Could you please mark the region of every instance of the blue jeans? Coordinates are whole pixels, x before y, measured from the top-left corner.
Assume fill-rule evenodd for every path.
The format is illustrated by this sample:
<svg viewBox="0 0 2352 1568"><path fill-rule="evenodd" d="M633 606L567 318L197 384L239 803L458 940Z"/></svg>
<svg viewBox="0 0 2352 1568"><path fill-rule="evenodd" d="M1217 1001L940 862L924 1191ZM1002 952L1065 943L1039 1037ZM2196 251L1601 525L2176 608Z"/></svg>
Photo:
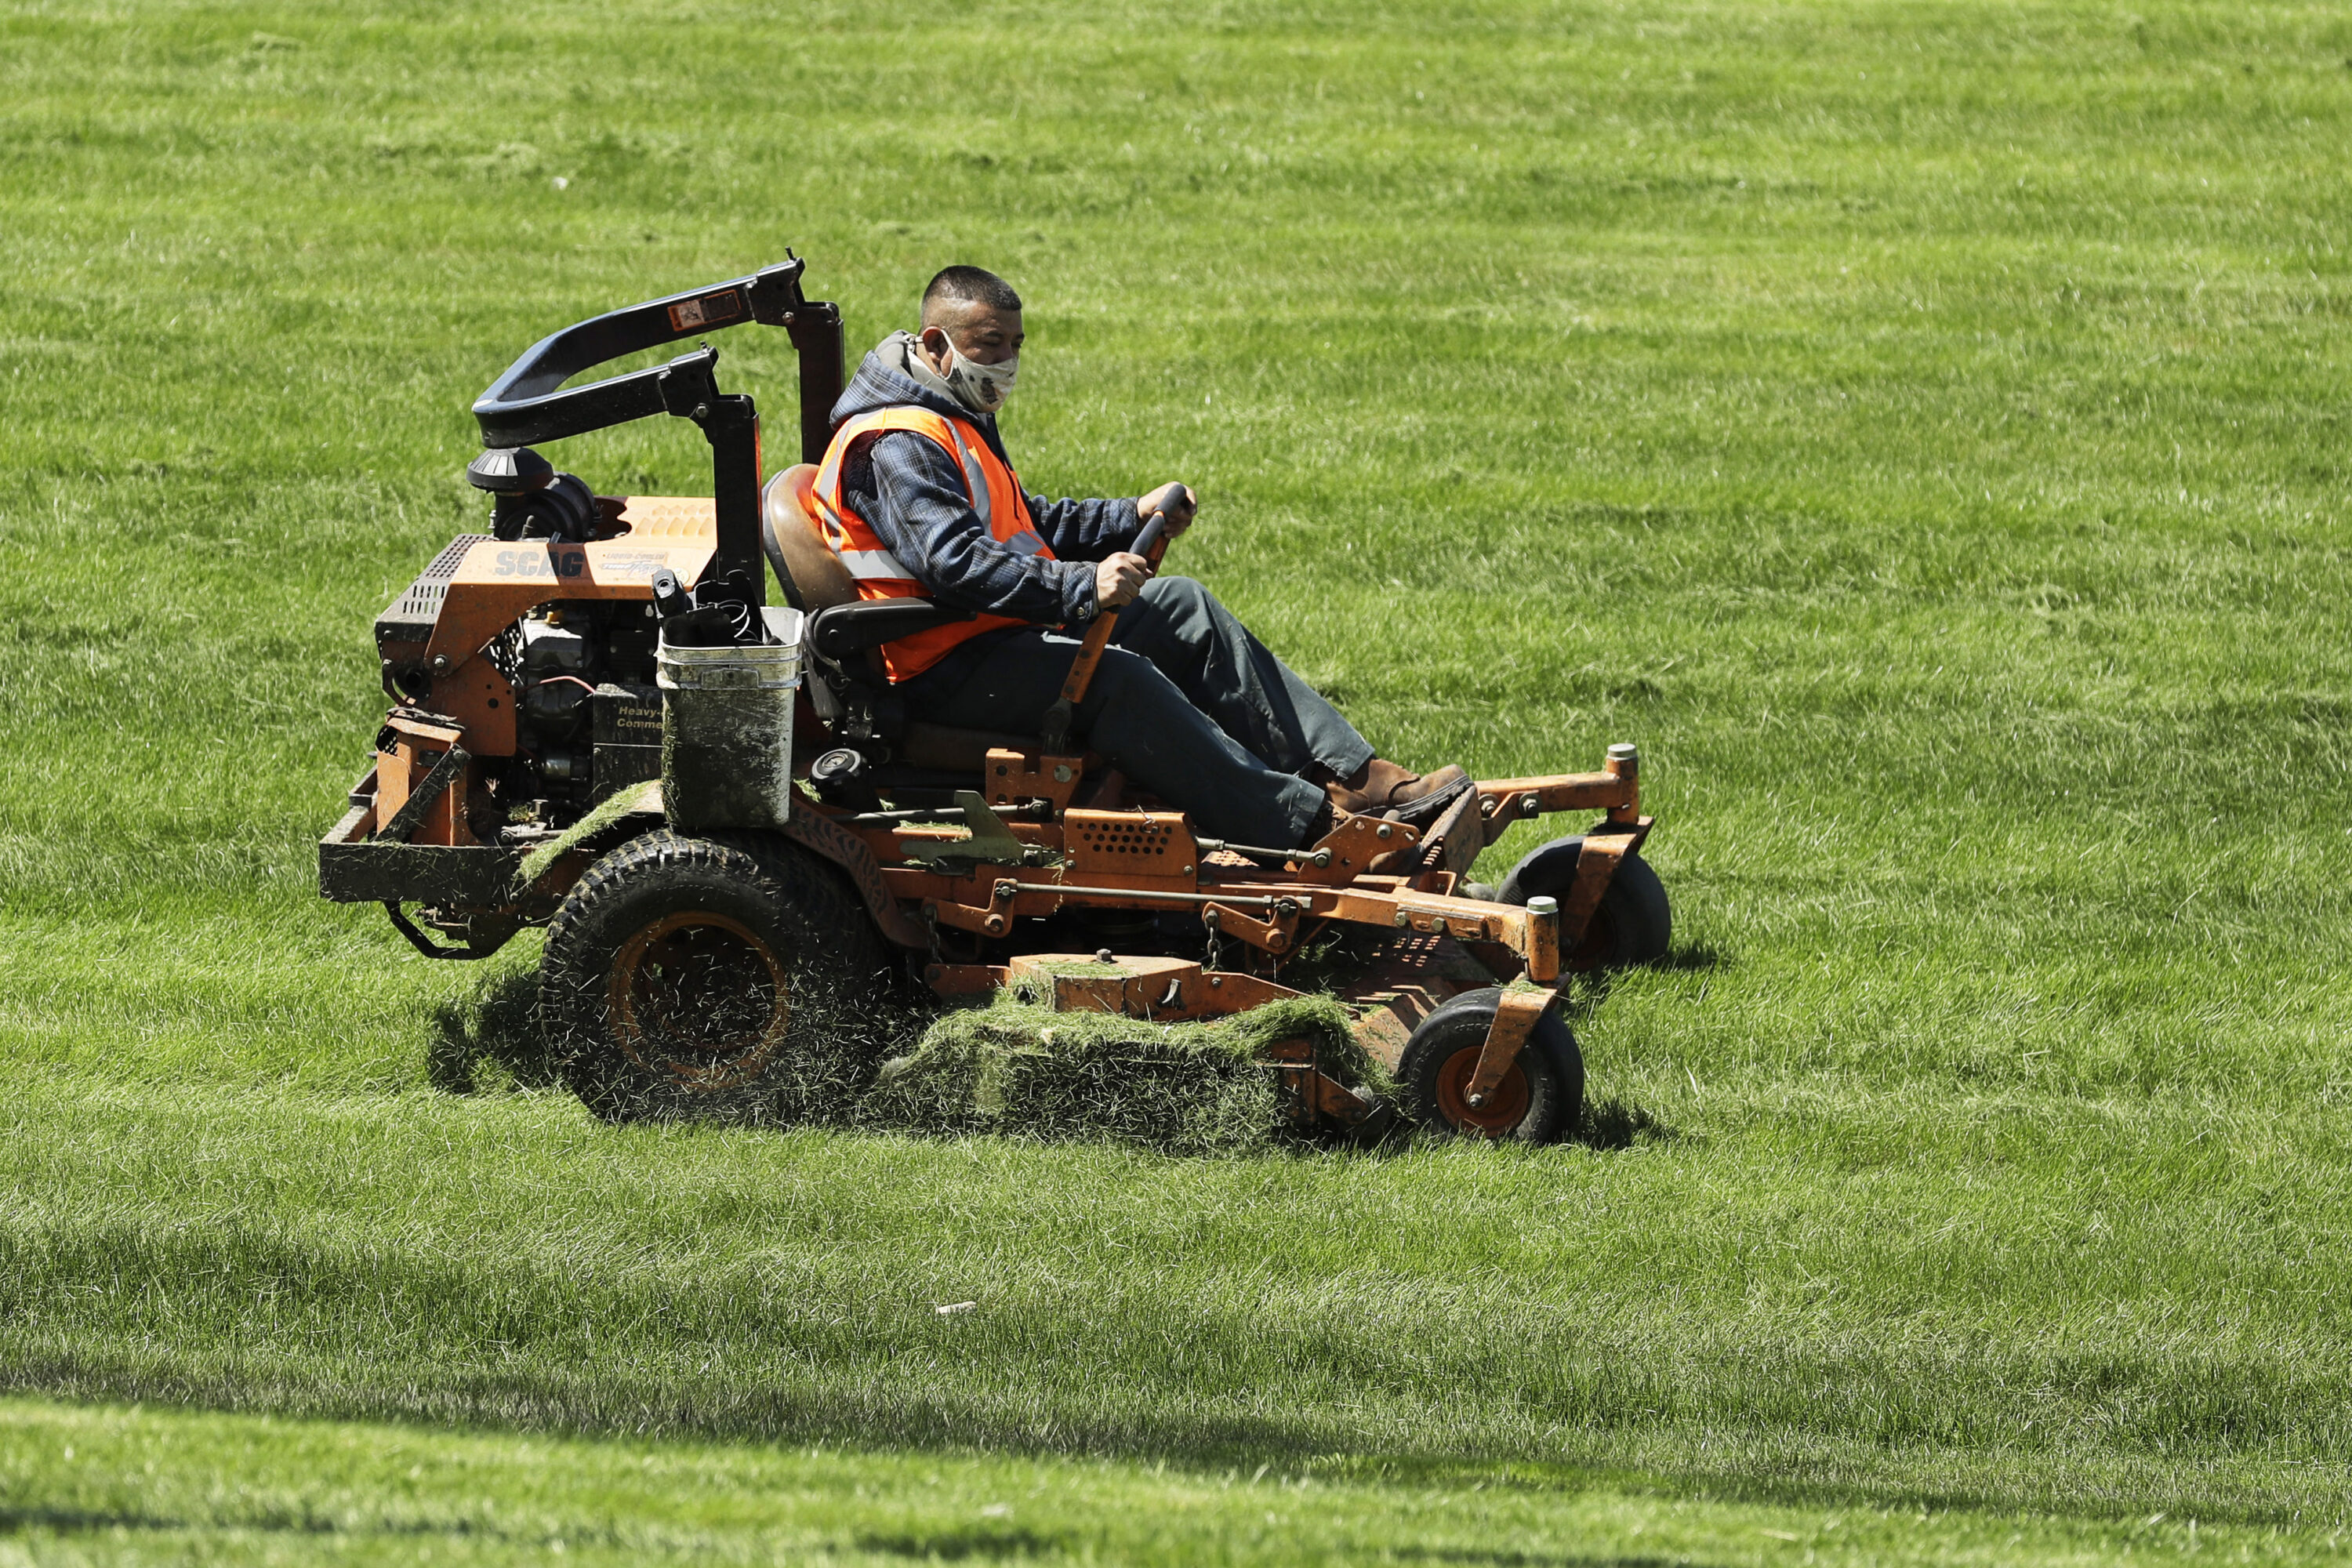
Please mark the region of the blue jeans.
<svg viewBox="0 0 2352 1568"><path fill-rule="evenodd" d="M1186 577L1158 577L1124 610L1087 694L1075 710L1073 731L1143 789L1181 810L1207 836L1284 849L1305 843L1327 794L1298 774L1317 763L1339 779L1351 775L1373 756L1373 749L1339 713L1260 643L1205 587ZM936 667L900 687L911 717L936 723L1034 734L1056 697L1080 645L1079 638L1044 628L1024 626L970 640Z"/></svg>

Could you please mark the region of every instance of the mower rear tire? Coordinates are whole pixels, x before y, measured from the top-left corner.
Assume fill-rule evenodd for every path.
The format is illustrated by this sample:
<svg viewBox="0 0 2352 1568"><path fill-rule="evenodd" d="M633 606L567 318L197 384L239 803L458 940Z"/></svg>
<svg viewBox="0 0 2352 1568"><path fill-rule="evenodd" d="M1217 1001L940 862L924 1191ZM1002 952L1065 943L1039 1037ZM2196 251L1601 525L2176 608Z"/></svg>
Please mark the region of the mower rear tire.
<svg viewBox="0 0 2352 1568"><path fill-rule="evenodd" d="M1579 971L1626 967L1654 963L1665 957L1671 945L1672 916L1667 894L1654 869L1636 852L1622 857L1580 942L1561 956L1563 968ZM1522 906L1532 897L1548 894L1567 904L1584 838L1574 835L1547 843L1521 859L1496 891L1496 901Z"/></svg>
<svg viewBox="0 0 2352 1568"><path fill-rule="evenodd" d="M772 1121L806 1113L814 1096L829 1091L844 1099L863 1088L861 1061L835 1059L866 1031L854 1026L890 986L888 966L869 918L830 868L791 842L763 835L691 837L663 829L633 839L598 859L571 890L551 925L541 961L541 1015L566 1082L591 1110L610 1121L709 1116Z"/></svg>
<svg viewBox="0 0 2352 1568"><path fill-rule="evenodd" d="M1548 1010L1538 1020L1516 1061L1485 1107L1471 1108L1465 1093L1498 1006L1501 989L1490 986L1457 995L1433 1011L1413 1032L1401 1058L1396 1075L1405 1111L1426 1131L1445 1135L1543 1143L1577 1131L1582 1121L1584 1070L1580 1051L1570 1029L1556 1010Z"/></svg>

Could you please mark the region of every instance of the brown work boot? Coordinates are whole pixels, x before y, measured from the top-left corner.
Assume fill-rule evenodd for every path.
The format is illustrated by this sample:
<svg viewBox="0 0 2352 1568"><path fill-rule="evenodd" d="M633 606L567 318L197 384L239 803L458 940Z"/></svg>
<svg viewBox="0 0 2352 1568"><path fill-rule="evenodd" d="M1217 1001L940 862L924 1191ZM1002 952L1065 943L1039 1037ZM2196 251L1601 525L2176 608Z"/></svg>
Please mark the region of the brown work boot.
<svg viewBox="0 0 2352 1568"><path fill-rule="evenodd" d="M1468 774L1459 766L1448 765L1423 776L1393 763L1375 757L1348 778L1327 783L1324 786L1337 810L1349 815L1370 814L1423 827L1433 822L1472 784Z"/></svg>
<svg viewBox="0 0 2352 1568"><path fill-rule="evenodd" d="M1454 777L1399 805L1393 805L1380 814L1385 818L1426 830L1432 826L1464 797L1474 790L1474 781L1466 774L1454 768Z"/></svg>

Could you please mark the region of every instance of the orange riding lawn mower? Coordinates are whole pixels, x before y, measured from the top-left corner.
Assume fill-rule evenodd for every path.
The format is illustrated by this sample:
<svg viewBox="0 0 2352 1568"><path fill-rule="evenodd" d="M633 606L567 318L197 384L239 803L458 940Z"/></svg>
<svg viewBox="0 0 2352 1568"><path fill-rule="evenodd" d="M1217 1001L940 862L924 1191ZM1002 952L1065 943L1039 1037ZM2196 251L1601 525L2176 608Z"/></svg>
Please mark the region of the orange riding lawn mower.
<svg viewBox="0 0 2352 1568"><path fill-rule="evenodd" d="M909 723L880 670L878 645L968 615L929 599L860 600L807 500L845 370L840 310L803 296L801 258L751 275L617 310L559 331L521 355L474 405L486 449L467 476L493 496L490 532L454 538L375 622L388 713L347 813L320 845L321 892L334 901L379 903L416 951L435 959L487 958L525 925L546 925L540 1013L568 1083L604 1116L682 1116L751 1095L845 1022L919 1004L982 1002L1007 984L1048 1005L1167 1022L1215 1020L1314 988L1347 1005L1358 1041L1394 1079L1398 1105L1327 1069L1306 1040L1276 1042L1264 1055L1299 1127L1363 1133L1401 1113L1433 1131L1540 1142L1574 1132L1582 1116L1583 1061L1556 1002L1562 974L1663 957L1671 921L1664 888L1643 858L1636 749L1613 744L1600 772L1483 781L1427 827L1350 816L1308 849L1254 847L1206 837L1066 733L1116 614L1096 618L1042 735ZM761 483L761 426L751 396L719 391L714 347L567 390L582 372L660 345L750 321L785 329L797 354L802 462ZM693 421L711 447L712 498L601 497L531 447L656 416ZM1566 811L1601 815L1583 833L1545 843L1493 888L1467 880L1479 853L1518 820ZM786 604L768 605L763 555ZM1155 519L1137 552L1160 558Z"/></svg>

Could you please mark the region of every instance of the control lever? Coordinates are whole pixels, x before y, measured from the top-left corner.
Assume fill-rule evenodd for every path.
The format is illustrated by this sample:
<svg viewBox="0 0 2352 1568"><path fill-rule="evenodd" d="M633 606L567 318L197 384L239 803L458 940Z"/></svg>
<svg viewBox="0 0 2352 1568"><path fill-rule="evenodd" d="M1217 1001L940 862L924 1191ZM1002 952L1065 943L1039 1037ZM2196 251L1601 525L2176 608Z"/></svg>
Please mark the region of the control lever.
<svg viewBox="0 0 2352 1568"><path fill-rule="evenodd" d="M1116 625L1118 612L1106 609L1095 616L1056 700L1048 709L1041 723L1041 739L1045 755L1066 755L1074 707L1084 699ZM1155 575L1167 548L1164 513L1156 510L1145 522L1129 552L1148 558Z"/></svg>

